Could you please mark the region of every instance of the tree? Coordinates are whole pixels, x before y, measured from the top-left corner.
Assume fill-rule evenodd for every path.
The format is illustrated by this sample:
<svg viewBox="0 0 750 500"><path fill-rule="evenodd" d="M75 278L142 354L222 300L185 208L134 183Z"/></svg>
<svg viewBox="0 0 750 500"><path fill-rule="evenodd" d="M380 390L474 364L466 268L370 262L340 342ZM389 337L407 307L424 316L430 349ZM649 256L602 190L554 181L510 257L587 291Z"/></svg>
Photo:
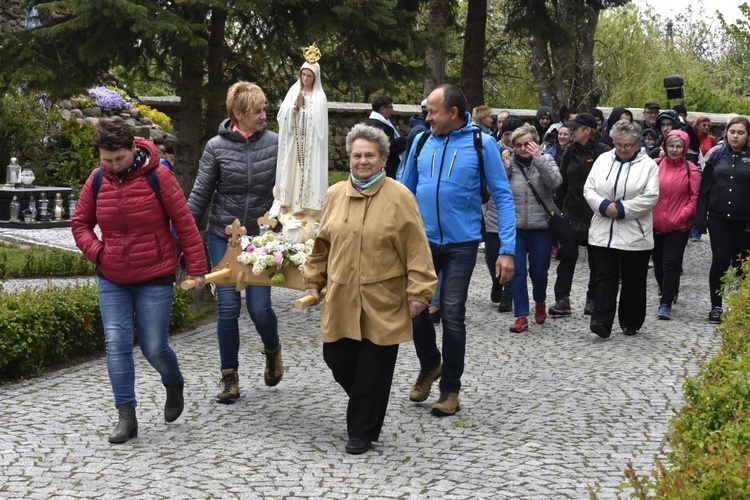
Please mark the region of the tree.
<svg viewBox="0 0 750 500"><path fill-rule="evenodd" d="M469 109L484 103L484 79L487 13L487 0L468 0L468 6L466 26L464 41L461 82L465 94L467 98Z"/></svg>
<svg viewBox="0 0 750 500"><path fill-rule="evenodd" d="M186 192L192 187L204 141L215 133L223 116L222 105L228 81L247 80L258 82L274 104L296 79L301 62L301 48L317 40L324 54L323 67L328 90L332 99L344 97L366 99L375 91L392 88L412 74L414 67L404 61L421 60L423 53L413 41L413 26L419 6L418 0L322 0L314 2L299 2L295 0L235 0L228 2L201 0L178 2L167 0L42 0L37 3L44 27L20 33L0 35L0 55L6 63L0 78L0 87L7 89L22 84L64 97L76 94L97 81L98 75L115 67L124 67L145 80L152 78L154 66L159 77L169 73L176 93L181 99L181 108L174 124L179 137L175 150L175 172Z"/></svg>
<svg viewBox="0 0 750 500"><path fill-rule="evenodd" d="M535 79L541 103L556 109L563 105L573 108L586 109L597 106L602 93L595 81L594 68L594 39L600 12L604 9L626 3L630 0L559 0L553 3L542 0L512 0L507 3L508 9L506 31L517 36L528 36L531 53L531 70Z"/></svg>
<svg viewBox="0 0 750 500"><path fill-rule="evenodd" d="M447 0L430 0L429 15L429 20L427 26L427 32L431 35L428 41L425 58L429 71L425 78L424 89L424 94L427 95L440 85L445 84L446 74L446 44L447 34L450 18L449 4Z"/></svg>

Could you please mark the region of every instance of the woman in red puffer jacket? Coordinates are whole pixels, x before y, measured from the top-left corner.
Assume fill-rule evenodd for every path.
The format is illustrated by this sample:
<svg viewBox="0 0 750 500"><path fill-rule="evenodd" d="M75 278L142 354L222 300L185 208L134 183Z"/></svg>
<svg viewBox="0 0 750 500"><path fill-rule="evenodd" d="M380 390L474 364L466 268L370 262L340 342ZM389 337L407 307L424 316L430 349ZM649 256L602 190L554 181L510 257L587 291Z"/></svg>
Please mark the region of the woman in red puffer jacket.
<svg viewBox="0 0 750 500"><path fill-rule="evenodd" d="M679 130L671 130L663 143L667 154L657 162L659 167L659 199L653 211L654 241L653 258L655 275L661 291L660 305L658 312L659 319L667 320L671 319L671 307L677 295L679 287L684 253L693 223L693 219L696 211L701 178L701 174L696 165L686 159L687 147L689 140L687 133Z"/></svg>
<svg viewBox="0 0 750 500"><path fill-rule="evenodd" d="M122 121L101 120L94 134L94 144L100 154L101 172L93 171L82 189L80 199L71 222L72 232L78 246L87 258L97 266L99 302L103 321L107 367L119 418L117 426L109 437L109 443L122 443L137 436L135 377L133 354L134 327L138 327L140 348L147 360L159 373L166 390L164 417L167 422L175 421L184 409L183 382L176 355L168 344L169 324L176 270L178 266L170 220L180 241L186 261L188 273L196 279L196 289L202 289L207 265L202 240L178 182L171 171L159 164L159 152L152 142L134 137L129 127ZM101 239L94 231L96 224L101 229Z"/></svg>

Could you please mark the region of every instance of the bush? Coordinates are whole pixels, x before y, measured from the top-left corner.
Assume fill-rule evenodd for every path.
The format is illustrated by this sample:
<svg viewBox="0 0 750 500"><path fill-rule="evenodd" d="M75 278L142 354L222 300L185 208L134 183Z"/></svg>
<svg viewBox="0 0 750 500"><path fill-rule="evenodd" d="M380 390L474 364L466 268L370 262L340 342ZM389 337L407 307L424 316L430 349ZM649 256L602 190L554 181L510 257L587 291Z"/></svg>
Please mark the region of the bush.
<svg viewBox="0 0 750 500"><path fill-rule="evenodd" d="M61 128L53 137L50 145L51 151L45 168L40 171L40 179L37 184L42 185L71 186L78 194L91 171L99 166L99 157L93 145L93 135L95 127L90 124L80 124L75 120L68 120L62 124Z"/></svg>
<svg viewBox="0 0 750 500"><path fill-rule="evenodd" d="M5 178L5 167L9 162L11 157L17 157L22 166L26 160L31 160L35 164L42 158L46 142L56 129L60 116L59 110L50 104L45 95L24 90L18 90L14 92L9 92L0 97L0 167L2 167L2 183Z"/></svg>
<svg viewBox="0 0 750 500"><path fill-rule="evenodd" d="M170 117L164 113L143 104L138 104L136 107L140 112L152 122L160 127L166 131L171 132L173 131L173 126Z"/></svg>
<svg viewBox="0 0 750 500"><path fill-rule="evenodd" d="M0 242L0 279L7 278L94 275L94 266L82 254L55 248L32 246L24 248L11 243Z"/></svg>
<svg viewBox="0 0 750 500"><path fill-rule="evenodd" d="M0 380L10 380L39 374L46 368L78 356L94 353L102 350L104 346L103 328L99 308L97 287L93 284L50 287L43 290L26 290L14 295L0 295ZM193 295L176 287L170 322L173 331L184 327L196 319L188 310Z"/></svg>
<svg viewBox="0 0 750 500"><path fill-rule="evenodd" d="M750 332L747 327L750 322L750 260L743 264L744 273L737 291L727 298L730 308L723 316L723 322L718 331L722 338L722 346L712 359L700 362L698 374L687 379L683 387L686 403L670 423L671 429L667 444L670 450L666 455L668 466L660 461L650 477L639 477L630 466L626 472L630 486L635 489L635 498L710 498L721 499L750 497Z"/></svg>

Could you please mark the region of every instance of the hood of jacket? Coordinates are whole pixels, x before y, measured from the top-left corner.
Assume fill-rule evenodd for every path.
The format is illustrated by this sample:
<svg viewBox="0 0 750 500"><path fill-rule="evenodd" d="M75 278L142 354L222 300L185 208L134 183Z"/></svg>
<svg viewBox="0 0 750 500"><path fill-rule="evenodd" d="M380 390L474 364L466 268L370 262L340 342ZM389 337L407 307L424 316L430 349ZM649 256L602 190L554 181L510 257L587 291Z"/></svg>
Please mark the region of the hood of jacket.
<svg viewBox="0 0 750 500"><path fill-rule="evenodd" d="M611 130L615 123L617 123L621 118L623 114L631 114L625 107L614 107L607 120L607 130ZM632 113L631 118L632 120Z"/></svg>
<svg viewBox="0 0 750 500"><path fill-rule="evenodd" d="M684 163L689 147L689 137L687 133L681 130L676 130L674 129L669 132L667 136L664 140L663 145L665 155L663 161L670 165L681 165ZM669 157L666 148L666 140L672 136L679 137L682 141L684 146L683 151L681 157L677 159L673 159Z"/></svg>
<svg viewBox="0 0 750 500"><path fill-rule="evenodd" d="M426 122L425 117L421 115L413 115L410 117L409 124L412 129L416 126L425 126Z"/></svg>

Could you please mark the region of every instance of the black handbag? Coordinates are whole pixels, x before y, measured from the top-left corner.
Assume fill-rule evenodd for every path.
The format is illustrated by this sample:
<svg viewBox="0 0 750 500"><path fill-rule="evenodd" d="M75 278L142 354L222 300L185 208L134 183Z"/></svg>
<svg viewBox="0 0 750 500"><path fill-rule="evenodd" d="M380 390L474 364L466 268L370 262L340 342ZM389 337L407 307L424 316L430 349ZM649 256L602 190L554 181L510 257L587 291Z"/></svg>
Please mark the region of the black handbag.
<svg viewBox="0 0 750 500"><path fill-rule="evenodd" d="M542 200L526 174L522 166L519 168L526 181L528 187L547 215L547 221L551 231L561 246L565 246L566 243L570 243L573 239L571 225L557 206L553 205L551 211Z"/></svg>

